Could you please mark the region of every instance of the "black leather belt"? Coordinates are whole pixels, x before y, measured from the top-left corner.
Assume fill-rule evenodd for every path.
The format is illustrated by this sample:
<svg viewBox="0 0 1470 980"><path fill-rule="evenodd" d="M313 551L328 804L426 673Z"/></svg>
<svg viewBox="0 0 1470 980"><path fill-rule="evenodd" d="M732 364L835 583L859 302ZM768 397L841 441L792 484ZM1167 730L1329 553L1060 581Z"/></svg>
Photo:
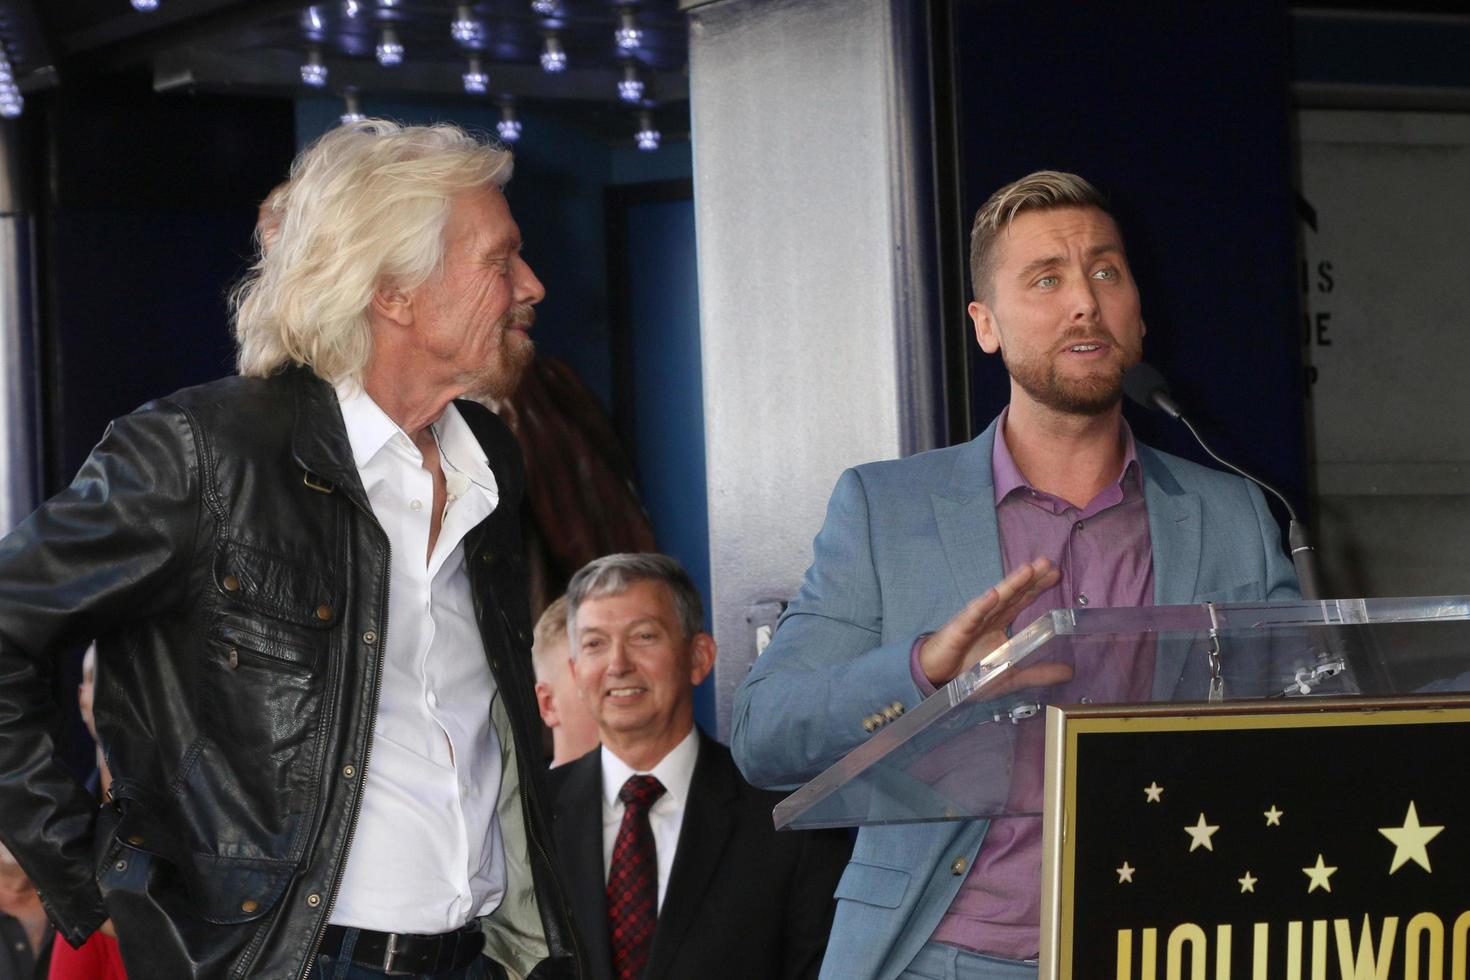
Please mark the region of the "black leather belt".
<svg viewBox="0 0 1470 980"><path fill-rule="evenodd" d="M391 975L437 974L465 968L481 953L484 937L477 922L472 922L457 931L436 935L402 934L360 930L350 958L354 963ZM348 928L334 925L328 927L319 953L332 957L340 955Z"/></svg>

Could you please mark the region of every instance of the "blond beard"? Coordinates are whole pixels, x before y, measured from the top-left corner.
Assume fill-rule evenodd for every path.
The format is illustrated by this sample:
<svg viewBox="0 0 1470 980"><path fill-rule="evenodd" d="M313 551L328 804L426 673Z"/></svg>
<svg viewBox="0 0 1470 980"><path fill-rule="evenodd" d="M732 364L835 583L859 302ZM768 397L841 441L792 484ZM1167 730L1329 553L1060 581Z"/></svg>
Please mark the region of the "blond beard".
<svg viewBox="0 0 1470 980"><path fill-rule="evenodd" d="M534 343L525 331L534 324L535 312L531 306L523 304L513 307L500 317L495 326L500 339L494 359L465 379L467 396L478 401L499 401L509 398L516 390L535 353Z"/></svg>

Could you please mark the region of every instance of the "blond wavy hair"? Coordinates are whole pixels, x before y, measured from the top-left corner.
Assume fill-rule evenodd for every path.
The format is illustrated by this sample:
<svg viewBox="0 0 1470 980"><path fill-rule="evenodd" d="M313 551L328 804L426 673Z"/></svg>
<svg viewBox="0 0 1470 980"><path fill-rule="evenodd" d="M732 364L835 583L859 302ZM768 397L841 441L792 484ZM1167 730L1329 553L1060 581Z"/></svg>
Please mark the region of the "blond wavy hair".
<svg viewBox="0 0 1470 980"><path fill-rule="evenodd" d="M482 141L454 125L404 126L384 119L370 119L332 129L301 153L292 165L288 185L272 194L271 208L280 221L270 236L257 235L257 260L231 294L231 308L239 374L265 378L293 365L304 365L329 382L360 381L372 351L368 311L375 289L384 284L411 291L437 272L443 259L443 234L454 196L489 186L502 188L512 175L512 155L496 143Z"/></svg>
<svg viewBox="0 0 1470 980"><path fill-rule="evenodd" d="M1002 231L1007 228L1019 213L1034 210L1049 210L1066 207L1093 207L1111 215L1106 199L1096 187L1078 175L1062 171L1040 170L1027 175L999 189L990 196L977 212L972 225L970 241L970 269L975 300L988 301L993 285L995 247Z"/></svg>

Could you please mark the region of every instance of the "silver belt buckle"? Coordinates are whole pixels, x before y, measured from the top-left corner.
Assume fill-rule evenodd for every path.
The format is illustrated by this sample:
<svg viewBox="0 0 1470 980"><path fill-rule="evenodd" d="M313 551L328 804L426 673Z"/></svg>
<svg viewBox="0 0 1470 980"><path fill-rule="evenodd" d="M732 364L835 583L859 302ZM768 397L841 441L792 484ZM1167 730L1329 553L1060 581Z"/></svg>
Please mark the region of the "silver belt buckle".
<svg viewBox="0 0 1470 980"><path fill-rule="evenodd" d="M383 972L391 975L394 972L392 968L393 961L396 953L398 934L394 933L389 933L386 945L382 963L379 969Z"/></svg>

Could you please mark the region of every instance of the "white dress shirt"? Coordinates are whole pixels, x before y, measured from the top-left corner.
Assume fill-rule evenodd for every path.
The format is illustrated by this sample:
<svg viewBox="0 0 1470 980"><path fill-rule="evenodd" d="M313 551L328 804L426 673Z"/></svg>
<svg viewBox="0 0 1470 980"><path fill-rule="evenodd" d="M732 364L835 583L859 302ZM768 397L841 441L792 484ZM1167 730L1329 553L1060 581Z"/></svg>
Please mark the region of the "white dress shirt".
<svg viewBox="0 0 1470 980"><path fill-rule="evenodd" d="M412 441L358 386L342 384L337 392L355 462L372 509L390 542L391 559L380 693L361 809L330 923L387 932L434 934L452 930L497 908L505 892L506 862L496 809L502 772L501 748L489 708L497 692L477 626L462 541L498 504L498 486L476 439L452 403L432 427L451 494L432 555L428 550L434 481Z"/></svg>
<svg viewBox="0 0 1470 980"><path fill-rule="evenodd" d="M650 771L633 770L604 745L600 748L603 777L602 795L604 883L608 878L614 845L626 807L618 796L628 778L636 774L652 774L664 786L665 792L649 809L648 814L657 854L658 906L661 910L680 833L699 747L698 732L692 727L687 736Z"/></svg>

